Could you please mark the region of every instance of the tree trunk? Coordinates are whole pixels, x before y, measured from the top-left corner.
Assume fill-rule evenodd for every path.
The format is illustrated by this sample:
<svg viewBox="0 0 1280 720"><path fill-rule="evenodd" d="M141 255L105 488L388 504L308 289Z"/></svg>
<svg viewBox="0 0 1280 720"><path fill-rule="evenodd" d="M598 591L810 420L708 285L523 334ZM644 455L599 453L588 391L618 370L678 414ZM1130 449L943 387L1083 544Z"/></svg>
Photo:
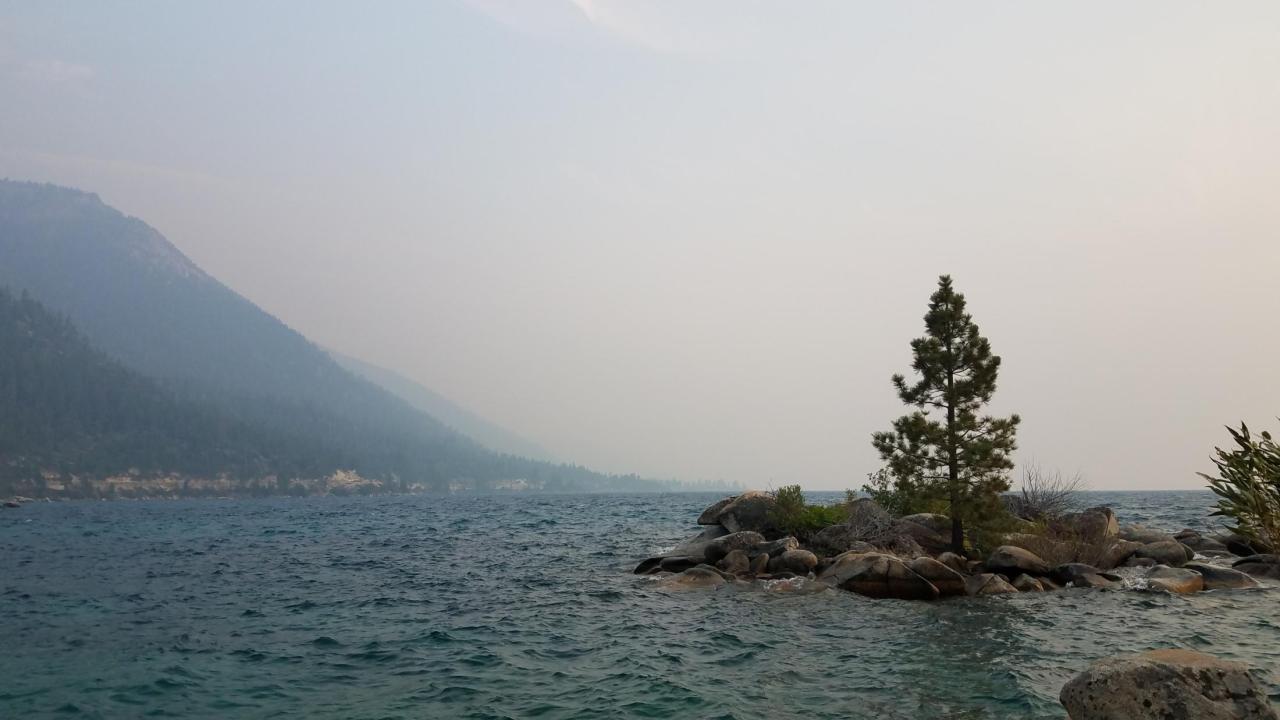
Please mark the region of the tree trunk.
<svg viewBox="0 0 1280 720"><path fill-rule="evenodd" d="M956 422L954 390L954 357L951 351L951 343L949 337L946 343L949 360L953 365L947 368L947 433L948 489L951 519L951 549L957 554L964 556L964 538L960 504L960 480L959 476L958 443L955 426Z"/></svg>

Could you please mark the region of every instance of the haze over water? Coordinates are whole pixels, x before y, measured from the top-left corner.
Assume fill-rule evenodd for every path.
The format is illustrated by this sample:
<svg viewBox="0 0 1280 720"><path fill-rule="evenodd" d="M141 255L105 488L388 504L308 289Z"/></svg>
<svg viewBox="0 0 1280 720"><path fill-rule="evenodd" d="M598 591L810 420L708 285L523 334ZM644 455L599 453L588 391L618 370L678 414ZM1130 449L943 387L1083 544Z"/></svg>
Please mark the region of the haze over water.
<svg viewBox="0 0 1280 720"><path fill-rule="evenodd" d="M1019 460L1084 474L1096 489L1197 487L1225 424L1273 425L1280 402L1276 335L1280 165L1280 5L1265 0L1225 3L816 3L804 8L757 2L449 0L430 3L5 3L0 22L0 176L82 188L151 223L208 272L325 347L399 371L565 459L604 471L771 486L855 487L880 465L868 439L902 411L887 378L905 369L936 276L950 272L1004 363L994 413L1022 413Z"/></svg>

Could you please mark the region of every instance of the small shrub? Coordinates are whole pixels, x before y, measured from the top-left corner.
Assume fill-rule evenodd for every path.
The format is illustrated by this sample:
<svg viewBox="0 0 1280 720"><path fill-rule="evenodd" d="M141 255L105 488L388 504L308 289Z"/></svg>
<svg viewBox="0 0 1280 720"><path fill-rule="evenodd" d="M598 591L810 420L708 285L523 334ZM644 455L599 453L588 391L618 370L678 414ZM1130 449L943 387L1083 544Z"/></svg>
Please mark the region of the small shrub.
<svg viewBox="0 0 1280 720"><path fill-rule="evenodd" d="M1219 499L1214 515L1228 518L1233 521L1232 531L1273 547L1280 547L1280 447L1266 430L1255 437L1243 422L1239 431L1227 427L1237 447L1229 451L1215 447L1216 457L1212 460L1218 471L1217 478L1200 472Z"/></svg>
<svg viewBox="0 0 1280 720"><path fill-rule="evenodd" d="M773 523L782 531L802 541L806 541L819 531L830 526L840 524L846 520L846 511L841 505L813 505L806 503L804 495L799 485L791 485L780 488L774 493L775 505L772 516Z"/></svg>
<svg viewBox="0 0 1280 720"><path fill-rule="evenodd" d="M1082 475L1064 476L1059 470L1045 471L1038 465L1033 463L1023 468L1021 493L1006 496L1010 511L1016 516L1029 521L1042 521L1054 519L1072 510L1079 504L1077 498L1078 493L1087 487Z"/></svg>

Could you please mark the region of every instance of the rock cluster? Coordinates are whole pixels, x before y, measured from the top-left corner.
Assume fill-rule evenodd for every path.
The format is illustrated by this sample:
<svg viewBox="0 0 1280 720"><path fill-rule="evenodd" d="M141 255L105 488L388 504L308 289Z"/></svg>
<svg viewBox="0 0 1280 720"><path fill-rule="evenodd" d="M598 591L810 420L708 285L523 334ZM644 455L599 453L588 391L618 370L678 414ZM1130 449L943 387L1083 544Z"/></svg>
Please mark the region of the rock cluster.
<svg viewBox="0 0 1280 720"><path fill-rule="evenodd" d="M1027 533L1014 533L984 558L966 558L949 551L950 520L943 515L919 514L895 519L868 498L852 504L847 522L816 531L804 544L779 530L774 519L775 499L768 493L753 491L721 500L705 509L697 520L705 528L665 554L643 560L634 570L640 574L672 573L662 584L672 588L714 588L750 580L792 580L792 587L835 588L870 597L916 600L1052 591L1068 588L1131 589L1178 594L1257 587L1257 578L1280 579L1280 555L1257 553L1255 545L1234 537L1207 537L1189 529L1174 535L1137 526L1121 526L1110 508L1093 508L1056 519L1055 541ZM1051 563L1019 543L1057 554L1071 543L1090 543L1097 564ZM1229 567L1194 559L1199 556L1227 557L1232 547L1248 554Z"/></svg>

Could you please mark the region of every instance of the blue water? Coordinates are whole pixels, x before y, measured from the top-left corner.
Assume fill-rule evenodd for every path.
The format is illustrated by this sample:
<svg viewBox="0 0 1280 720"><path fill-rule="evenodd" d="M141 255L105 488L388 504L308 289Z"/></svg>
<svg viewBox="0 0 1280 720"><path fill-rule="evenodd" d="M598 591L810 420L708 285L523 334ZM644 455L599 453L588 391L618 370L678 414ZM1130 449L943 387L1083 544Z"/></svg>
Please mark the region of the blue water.
<svg viewBox="0 0 1280 720"><path fill-rule="evenodd" d="M1274 693L1280 692L1280 589L1206 593L1183 597L1086 590L925 603L869 599L837 591L804 596L752 588L673 593L629 572L636 560L687 536L699 511L717 496L686 494L658 496L397 497L46 503L0 513L0 717L382 718L1063 718L1056 697L1061 685L1094 658L1156 647L1186 647L1250 663ZM1193 493L1090 493L1089 502L1115 506L1123 520L1176 529L1206 525L1209 494Z"/></svg>

